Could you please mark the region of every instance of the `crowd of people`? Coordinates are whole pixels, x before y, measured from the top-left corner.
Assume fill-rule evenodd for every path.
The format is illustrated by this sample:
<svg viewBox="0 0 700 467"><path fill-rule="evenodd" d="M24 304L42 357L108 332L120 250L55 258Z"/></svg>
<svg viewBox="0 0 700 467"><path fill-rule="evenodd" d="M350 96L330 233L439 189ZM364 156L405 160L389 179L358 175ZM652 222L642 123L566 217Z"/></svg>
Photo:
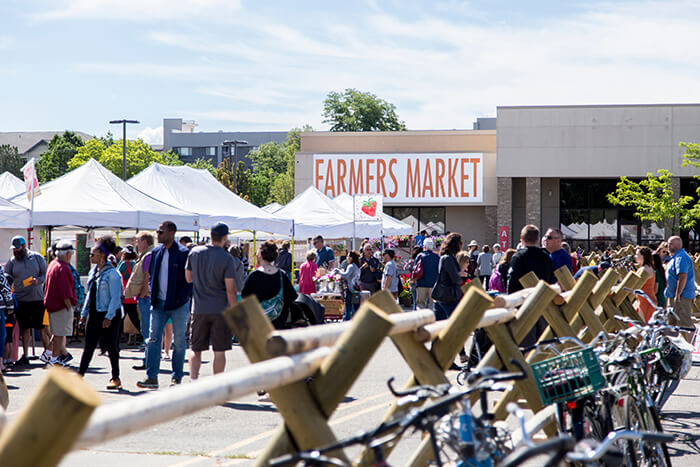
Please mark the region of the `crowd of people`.
<svg viewBox="0 0 700 467"><path fill-rule="evenodd" d="M71 261L75 251L70 241L59 241L52 246L48 265L42 255L28 249L25 238L16 235L11 242L12 255L0 277L0 369L29 366L28 349L33 331L45 347L39 359L47 365L70 366L73 357L68 350L67 339L79 328L84 330L84 347L77 372L86 375L97 347L110 358L111 377L106 389L122 389L120 369L120 344L126 316L143 338L144 359L132 368L146 372L136 387L157 389L162 358L171 362L171 385L183 382L186 349L190 347L189 376L192 381L200 377L203 350L213 349L213 373L225 371L226 354L235 340L222 312L246 296L255 296L276 329L309 323L296 304L299 294L314 294L320 271L339 277L344 295L344 320L351 320L359 306L361 292L370 294L386 288L396 299L405 286L412 290L413 307L433 309L437 319L448 319L462 297L462 285L478 280L488 292L512 293L522 289L519 279L529 272L550 283L557 282L553 271L565 265L577 278L587 270L599 276L612 265L612 251L606 250L598 264L579 268L579 255L572 253L558 228L549 228L541 239L539 229L532 224L522 228L519 247L503 251L500 244L479 246L473 239L465 250L460 233L448 233L437 251L435 239L421 235L406 266L409 285L403 283L393 248L376 251L369 239L338 258L320 235L312 239L313 246L299 270L297 291L293 285L294 271L290 243L263 242L256 252L256 269L249 273L248 259L239 246L228 244L229 228L221 222L212 227L208 244L195 245L187 235L176 241L177 226L165 220L154 233L138 232L134 246L118 247L111 237L99 238L89 252L91 266L85 289ZM640 315L648 321L656 304L672 303L683 325L690 325L690 307L695 295L694 266L679 237L671 237L654 251L644 246L636 247L634 261L650 275L643 288L654 304L639 300ZM547 324L540 319L522 344L534 343ZM14 362L12 348L21 342L23 355ZM471 357L461 353L463 363Z"/></svg>

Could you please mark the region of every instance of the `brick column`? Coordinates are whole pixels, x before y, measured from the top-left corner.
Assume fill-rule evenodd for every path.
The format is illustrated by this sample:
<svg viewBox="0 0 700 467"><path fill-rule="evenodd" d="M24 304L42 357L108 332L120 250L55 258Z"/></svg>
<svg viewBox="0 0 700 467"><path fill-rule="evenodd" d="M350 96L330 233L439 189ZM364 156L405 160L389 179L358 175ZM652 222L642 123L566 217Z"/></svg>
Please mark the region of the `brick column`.
<svg viewBox="0 0 700 467"><path fill-rule="evenodd" d="M510 246L514 245L513 241L514 241L512 213L512 178L500 177L498 179L497 194L496 219L497 219L495 233L497 235L499 226L508 226L510 233ZM489 211L487 209L486 213L488 222Z"/></svg>
<svg viewBox="0 0 700 467"><path fill-rule="evenodd" d="M541 178L537 177L526 177L526 222L529 224L533 224L541 229Z"/></svg>

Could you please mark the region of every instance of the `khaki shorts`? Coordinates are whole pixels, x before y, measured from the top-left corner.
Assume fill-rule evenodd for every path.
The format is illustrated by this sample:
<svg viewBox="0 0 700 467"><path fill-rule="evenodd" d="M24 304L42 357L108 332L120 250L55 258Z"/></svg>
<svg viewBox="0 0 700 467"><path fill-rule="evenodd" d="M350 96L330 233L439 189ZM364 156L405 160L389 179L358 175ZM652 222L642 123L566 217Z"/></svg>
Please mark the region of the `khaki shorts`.
<svg viewBox="0 0 700 467"><path fill-rule="evenodd" d="M221 314L203 314L193 313L191 327L191 347L193 351L203 351L209 349L210 343L214 351L224 351L232 349L232 331Z"/></svg>
<svg viewBox="0 0 700 467"><path fill-rule="evenodd" d="M49 328L52 335L61 337L62 336L71 336L73 333L73 310L63 309L55 312L49 312Z"/></svg>
<svg viewBox="0 0 700 467"><path fill-rule="evenodd" d="M417 296L416 301L417 307L420 309L424 308L433 309L433 300L431 296L432 292L432 287L416 287L416 294Z"/></svg>

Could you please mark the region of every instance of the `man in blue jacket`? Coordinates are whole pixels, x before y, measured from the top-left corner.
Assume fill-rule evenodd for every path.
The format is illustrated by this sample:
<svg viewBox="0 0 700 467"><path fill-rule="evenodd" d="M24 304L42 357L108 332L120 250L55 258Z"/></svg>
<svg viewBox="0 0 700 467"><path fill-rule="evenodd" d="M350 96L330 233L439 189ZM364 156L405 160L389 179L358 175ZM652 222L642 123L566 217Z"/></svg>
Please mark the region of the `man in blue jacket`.
<svg viewBox="0 0 700 467"><path fill-rule="evenodd" d="M438 277L438 269L440 256L434 252L434 241L430 238L426 238L423 243L424 251L420 253L416 259L416 267L420 263L422 271L422 276L416 279L416 307L423 308L433 309L433 300L431 296L432 289L436 282Z"/></svg>
<svg viewBox="0 0 700 467"><path fill-rule="evenodd" d="M186 338L186 329L192 286L185 280L185 267L189 250L175 241L176 225L170 221L164 221L156 232L159 246L153 249L149 270L150 276L149 280L151 293L151 319L150 334L147 345L146 366L147 376L144 380L137 382L137 386L144 388L158 388L158 376L160 368L161 343L164 327L168 319L172 320L174 338L171 385L180 384L182 380L185 356Z"/></svg>

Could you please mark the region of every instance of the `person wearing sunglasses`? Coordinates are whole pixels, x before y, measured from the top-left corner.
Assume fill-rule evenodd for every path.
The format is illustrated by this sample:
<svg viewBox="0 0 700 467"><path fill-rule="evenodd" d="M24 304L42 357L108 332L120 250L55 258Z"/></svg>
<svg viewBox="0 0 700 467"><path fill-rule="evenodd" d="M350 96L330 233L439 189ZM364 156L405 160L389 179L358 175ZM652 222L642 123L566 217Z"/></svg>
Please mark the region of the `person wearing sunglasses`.
<svg viewBox="0 0 700 467"><path fill-rule="evenodd" d="M85 345L79 368L79 374L84 375L87 371L97 346L102 336L107 349L111 367L111 380L107 386L108 390L118 390L122 388L119 365L119 340L122 317L121 307L122 285L122 278L120 274L108 260L109 256L114 254L116 243L109 237L102 237L90 251L90 261L93 266L88 274L87 292L79 323L80 327L85 327Z"/></svg>

